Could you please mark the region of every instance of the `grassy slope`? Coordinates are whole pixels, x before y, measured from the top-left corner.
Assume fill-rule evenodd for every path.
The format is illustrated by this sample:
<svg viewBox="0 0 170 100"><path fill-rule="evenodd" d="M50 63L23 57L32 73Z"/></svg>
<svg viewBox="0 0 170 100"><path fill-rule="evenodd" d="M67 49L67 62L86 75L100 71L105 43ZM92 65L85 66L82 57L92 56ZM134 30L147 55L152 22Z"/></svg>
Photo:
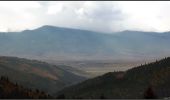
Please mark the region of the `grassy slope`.
<svg viewBox="0 0 170 100"><path fill-rule="evenodd" d="M61 89L66 86L76 83L85 79L84 77L80 77L62 69L54 65L47 64L47 63L34 60L29 60L21 58L11 57L0 57L0 75L3 75L8 77L12 80L17 82L23 85L24 86L31 88L37 88L50 93L53 93Z"/></svg>

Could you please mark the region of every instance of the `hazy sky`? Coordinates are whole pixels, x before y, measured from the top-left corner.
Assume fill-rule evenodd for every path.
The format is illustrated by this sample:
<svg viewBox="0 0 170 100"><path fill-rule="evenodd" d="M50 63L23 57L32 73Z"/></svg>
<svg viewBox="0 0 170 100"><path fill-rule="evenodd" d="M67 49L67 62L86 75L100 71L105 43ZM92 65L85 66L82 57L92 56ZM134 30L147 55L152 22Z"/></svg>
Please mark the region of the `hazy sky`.
<svg viewBox="0 0 170 100"><path fill-rule="evenodd" d="M166 31L170 31L170 1L0 1L0 31L18 31L26 29L33 29L39 27L43 25L51 25L63 27L77 28L82 29L97 31L106 32L110 32L126 30L132 30L153 31L162 32Z"/></svg>

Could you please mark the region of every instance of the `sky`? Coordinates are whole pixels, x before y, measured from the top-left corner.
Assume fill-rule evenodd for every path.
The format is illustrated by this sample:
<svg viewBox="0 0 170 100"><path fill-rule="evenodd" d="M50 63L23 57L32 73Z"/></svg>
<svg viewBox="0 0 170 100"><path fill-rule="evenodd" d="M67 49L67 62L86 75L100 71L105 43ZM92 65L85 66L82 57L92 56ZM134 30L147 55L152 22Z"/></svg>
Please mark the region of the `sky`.
<svg viewBox="0 0 170 100"><path fill-rule="evenodd" d="M161 32L170 31L170 1L0 1L0 31L2 32L21 31L27 29L34 29L40 27L44 25L51 25L55 26L72 28L89 30L101 32L114 32L128 30L144 31L148 31Z"/></svg>

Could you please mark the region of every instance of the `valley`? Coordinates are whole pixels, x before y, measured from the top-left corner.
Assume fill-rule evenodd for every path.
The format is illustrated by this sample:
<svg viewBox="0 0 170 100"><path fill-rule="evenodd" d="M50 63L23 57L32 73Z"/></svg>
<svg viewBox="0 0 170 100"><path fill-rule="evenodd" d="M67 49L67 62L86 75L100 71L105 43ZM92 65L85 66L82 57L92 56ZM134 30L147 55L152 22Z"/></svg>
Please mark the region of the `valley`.
<svg viewBox="0 0 170 100"><path fill-rule="evenodd" d="M56 93L59 96L63 95L61 96L67 99L117 99L133 99L152 98L152 99L159 98L165 98L169 97L170 93L170 85L169 87L170 81L169 79L170 75L170 59L169 57L160 60L134 67L125 71L110 72L100 76L90 79L84 81L75 85L65 88L62 90Z"/></svg>
<svg viewBox="0 0 170 100"><path fill-rule="evenodd" d="M170 15L170 1L163 1L155 2L151 1L147 2L143 1L89 1L41 1L0 1L0 99L82 99L170 99Z"/></svg>
<svg viewBox="0 0 170 100"><path fill-rule="evenodd" d="M119 32L112 34L96 32L92 31L75 29L59 27L45 25L36 29L30 30L26 30L19 32L0 32L0 43L1 47L0 52L0 75L9 77L11 81L16 82L22 85L27 88L38 89L44 91L53 96L54 96L56 92L61 90L67 87L83 82L88 79L92 79L108 73L112 73L121 71L125 72L137 66L144 65L151 62L162 59L164 57L170 55L170 32L159 33L153 32L129 31L125 31Z"/></svg>
<svg viewBox="0 0 170 100"><path fill-rule="evenodd" d="M96 61L98 60L94 61L95 60L91 61L55 61L49 60L51 61L46 60L46 62L57 65L62 65L69 66L73 68L74 68L74 71L70 69L67 70L78 74L79 75L80 75L90 78L102 75L108 72L123 71L125 71L136 66L138 66L142 64L144 64L147 62L141 61L136 62L130 61L132 62L128 61L107 61L101 60L103 61ZM151 60L146 63L152 62L152 60ZM76 68L77 71L75 71Z"/></svg>

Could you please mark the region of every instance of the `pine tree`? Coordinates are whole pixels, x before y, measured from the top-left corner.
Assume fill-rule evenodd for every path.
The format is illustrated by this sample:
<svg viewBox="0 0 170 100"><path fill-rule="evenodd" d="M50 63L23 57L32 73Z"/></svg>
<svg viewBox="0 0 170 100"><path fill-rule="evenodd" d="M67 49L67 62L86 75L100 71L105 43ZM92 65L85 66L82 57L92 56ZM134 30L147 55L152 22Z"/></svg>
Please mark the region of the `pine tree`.
<svg viewBox="0 0 170 100"><path fill-rule="evenodd" d="M144 94L144 98L147 99L156 99L157 97L152 88L152 86L149 86L145 92Z"/></svg>
<svg viewBox="0 0 170 100"><path fill-rule="evenodd" d="M58 96L57 99L65 99L65 95L63 94L62 94Z"/></svg>
<svg viewBox="0 0 170 100"><path fill-rule="evenodd" d="M100 99L105 99L107 98L103 95L105 94L101 94Z"/></svg>

